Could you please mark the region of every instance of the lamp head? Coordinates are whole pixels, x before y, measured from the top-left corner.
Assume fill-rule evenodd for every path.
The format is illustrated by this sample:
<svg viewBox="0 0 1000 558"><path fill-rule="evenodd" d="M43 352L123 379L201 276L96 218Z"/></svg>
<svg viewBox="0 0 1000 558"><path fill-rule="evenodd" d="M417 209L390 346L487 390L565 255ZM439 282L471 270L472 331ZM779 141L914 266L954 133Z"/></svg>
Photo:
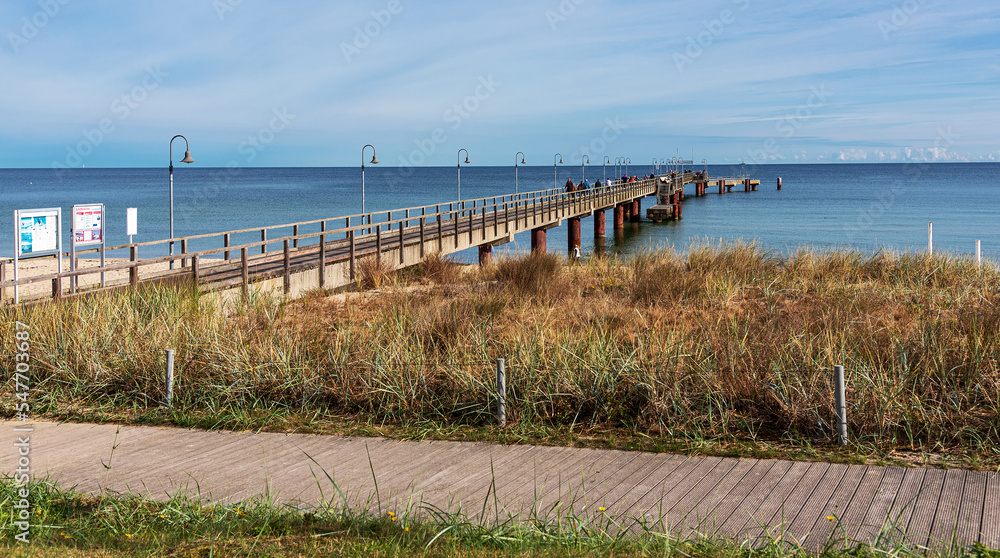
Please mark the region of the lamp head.
<svg viewBox="0 0 1000 558"><path fill-rule="evenodd" d="M522 161L521 159L520 164L526 164L524 157L522 155Z"/></svg>
<svg viewBox="0 0 1000 558"><path fill-rule="evenodd" d="M563 161L561 157L560 156L559 163L559 164L563 164Z"/></svg>
<svg viewBox="0 0 1000 558"><path fill-rule="evenodd" d="M468 155L467 156L464 162L466 164L471 164L471 162Z"/></svg>
<svg viewBox="0 0 1000 558"><path fill-rule="evenodd" d="M379 162L377 158L373 152L373 157L371 161L371 164L379 164Z"/></svg>
<svg viewBox="0 0 1000 558"><path fill-rule="evenodd" d="M180 162L188 164L196 162L195 161L192 157L190 151L188 150L189 151L185 151L185 155L183 159Z"/></svg>

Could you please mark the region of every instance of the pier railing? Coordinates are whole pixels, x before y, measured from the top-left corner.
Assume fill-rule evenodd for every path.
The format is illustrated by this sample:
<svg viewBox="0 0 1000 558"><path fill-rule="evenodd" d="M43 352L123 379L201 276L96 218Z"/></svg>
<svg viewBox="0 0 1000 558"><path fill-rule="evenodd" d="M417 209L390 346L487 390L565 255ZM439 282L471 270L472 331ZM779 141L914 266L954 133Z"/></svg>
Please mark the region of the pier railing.
<svg viewBox="0 0 1000 558"><path fill-rule="evenodd" d="M571 192L557 188L382 211L120 245L105 248L106 259L114 261L104 266L9 280L0 276L0 300L13 303L51 298L57 299L150 281L182 281L189 278L197 283L226 288L242 282L244 291L252 280L284 274L287 292L289 274L295 266L324 268L331 261L349 261L350 279L355 280L357 259L374 254L380 257L390 246L398 250L401 266L405 246L419 243L421 259L429 243L436 240L438 251L452 251L494 238L544 226L562 219L582 216L656 193L655 180L647 179L630 182L613 181L611 185ZM163 253L171 243L180 247L179 254L141 258L142 253L152 251ZM194 243L215 246L190 251ZM77 255L97 252L92 249L78 251ZM460 235L468 235L467 242L459 242ZM257 268L251 279L250 264Z"/></svg>

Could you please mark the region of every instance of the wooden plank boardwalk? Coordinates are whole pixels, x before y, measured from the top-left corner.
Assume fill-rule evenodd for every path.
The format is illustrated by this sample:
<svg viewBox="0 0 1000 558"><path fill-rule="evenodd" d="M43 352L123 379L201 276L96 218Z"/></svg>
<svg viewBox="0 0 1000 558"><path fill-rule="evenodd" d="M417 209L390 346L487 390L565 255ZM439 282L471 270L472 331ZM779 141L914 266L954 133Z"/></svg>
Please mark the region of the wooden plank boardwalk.
<svg viewBox="0 0 1000 558"><path fill-rule="evenodd" d="M816 551L828 543L852 547L856 542L892 546L886 541L902 541L915 549L965 547L977 541L994 548L1000 547L1000 474L979 472L707 457L555 447L510 446L457 442L416 442L292 434L203 431L167 428L37 422L29 434L13 431L23 423L3 422L8 451L0 454L0 472L13 474L19 457L12 448L17 437L29 435L32 474L81 491L130 491L161 500L182 491L219 501L236 501L266 494L280 502L310 505L343 504L338 489L344 493L348 505L403 514L439 509L476 518L485 511L487 520L508 518L562 520L572 517L600 521L610 518L618 528L636 531L641 523L680 536L722 536L757 545L778 537Z"/></svg>

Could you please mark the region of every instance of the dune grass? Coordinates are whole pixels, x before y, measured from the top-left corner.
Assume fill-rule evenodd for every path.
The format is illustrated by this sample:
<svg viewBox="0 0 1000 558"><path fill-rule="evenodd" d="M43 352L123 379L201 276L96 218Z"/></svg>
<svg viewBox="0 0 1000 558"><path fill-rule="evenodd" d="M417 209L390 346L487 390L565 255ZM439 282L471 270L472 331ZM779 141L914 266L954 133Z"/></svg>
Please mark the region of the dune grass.
<svg viewBox="0 0 1000 558"><path fill-rule="evenodd" d="M47 416L156 420L205 426L310 429L327 420L409 437L421 435L534 442L550 438L577 444L581 432L627 441L615 447L667 448L674 441L691 451L736 444L841 451L834 446L832 365L843 364L848 372L850 452L860 457L906 452L951 456L964 466L993 468L1000 464L1000 273L992 266L977 267L971 259L913 254L802 251L782 257L752 244L706 243L681 255L665 249L624 259L595 257L570 267L556 254L503 258L487 269L460 273L445 258L432 259L418 270L388 275L376 261L365 265L365 283L379 288L377 295L316 293L294 302L263 294L231 303L190 288L148 287L59 303L6 309L0 336L12 340L14 320L31 325L34 409ZM505 358L508 371L507 429L492 427L494 362ZM176 349L175 410L161 411L163 350ZM14 362L11 343L0 348L4 368ZM0 393L5 410L14 395L9 384Z"/></svg>

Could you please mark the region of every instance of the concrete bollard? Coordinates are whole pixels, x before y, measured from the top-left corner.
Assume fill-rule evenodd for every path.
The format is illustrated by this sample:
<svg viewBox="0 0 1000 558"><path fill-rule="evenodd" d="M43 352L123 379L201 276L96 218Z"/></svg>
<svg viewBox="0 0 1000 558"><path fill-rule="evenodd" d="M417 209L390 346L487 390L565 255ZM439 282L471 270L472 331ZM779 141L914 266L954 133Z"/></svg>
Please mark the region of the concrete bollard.
<svg viewBox="0 0 1000 558"><path fill-rule="evenodd" d="M844 367L839 365L834 366L835 384L835 400L838 440L839 445L847 445L847 428L846 405L846 393Z"/></svg>
<svg viewBox="0 0 1000 558"><path fill-rule="evenodd" d="M498 359L496 362L496 371L497 407L496 411L498 424L503 427L506 423L506 380L505 359Z"/></svg>
<svg viewBox="0 0 1000 558"><path fill-rule="evenodd" d="M174 350L168 349L166 353L165 384L165 407L172 407L172 403L174 380Z"/></svg>

